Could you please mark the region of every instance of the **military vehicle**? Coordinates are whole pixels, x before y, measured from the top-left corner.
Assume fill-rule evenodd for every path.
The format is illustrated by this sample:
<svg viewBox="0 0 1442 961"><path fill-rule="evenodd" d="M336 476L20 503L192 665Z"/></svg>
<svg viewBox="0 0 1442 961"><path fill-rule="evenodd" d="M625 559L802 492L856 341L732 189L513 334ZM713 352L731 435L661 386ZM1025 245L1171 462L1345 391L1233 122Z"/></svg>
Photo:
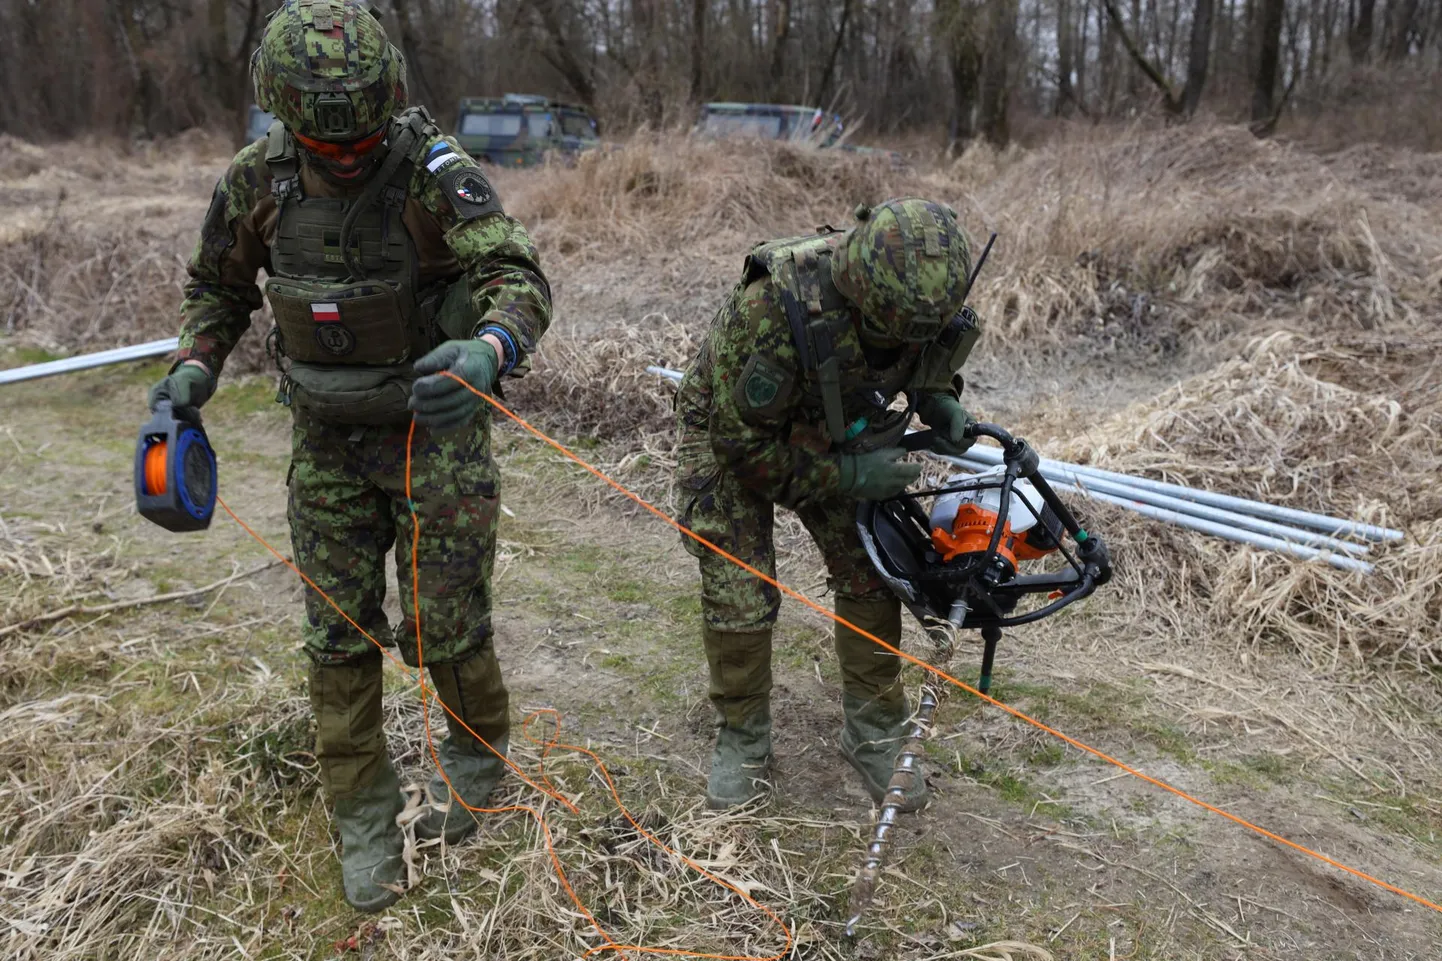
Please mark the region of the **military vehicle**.
<svg viewBox="0 0 1442 961"><path fill-rule="evenodd" d="M247 142L253 141L265 136L271 124L275 118L272 114L262 109L255 104L251 104L249 108L246 133Z"/></svg>
<svg viewBox="0 0 1442 961"><path fill-rule="evenodd" d="M844 124L838 114L828 114L819 108L797 105L721 102L705 103L695 132L700 136L719 139L748 138L812 142L818 146L832 147L841 136Z"/></svg>
<svg viewBox="0 0 1442 961"><path fill-rule="evenodd" d="M535 95L507 94L500 98L462 98L454 132L462 147L474 158L502 166L528 166L542 162L548 154L569 161L582 151L600 146L599 123L588 109Z"/></svg>
<svg viewBox="0 0 1442 961"><path fill-rule="evenodd" d="M841 115L810 106L755 103L715 102L703 104L701 116L694 130L697 136L716 139L749 138L791 141L860 155L886 157L895 167L906 167L908 163L902 154L893 151L847 143L842 140L845 128Z"/></svg>

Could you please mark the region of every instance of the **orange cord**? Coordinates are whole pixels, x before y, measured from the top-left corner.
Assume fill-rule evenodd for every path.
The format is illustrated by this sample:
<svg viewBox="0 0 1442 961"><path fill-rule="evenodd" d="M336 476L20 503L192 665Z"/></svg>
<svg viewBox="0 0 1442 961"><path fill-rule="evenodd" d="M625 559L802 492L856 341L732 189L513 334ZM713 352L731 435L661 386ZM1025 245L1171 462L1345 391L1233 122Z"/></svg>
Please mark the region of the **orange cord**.
<svg viewBox="0 0 1442 961"><path fill-rule="evenodd" d="M146 450L143 461L143 472L145 493L150 496L161 496L167 492L167 464L166 459L167 441L161 440L154 443Z"/></svg>
<svg viewBox="0 0 1442 961"><path fill-rule="evenodd" d="M587 748L560 742L560 716L553 708L532 712L523 721L522 732L542 750L536 782L478 735L427 686L422 663L422 626L420 616L418 566L419 521L411 496L411 465L415 424L413 420L406 440L405 491L412 518L412 605L416 631L417 667L427 745L436 768L457 803L473 813L525 812L540 826L546 849L561 885L577 908L606 943L589 948L582 957L605 951L628 952L701 958L711 961L779 961L791 951L794 941L787 924L776 913L745 892L673 849L640 825L623 803L611 775L599 757ZM498 756L525 784L577 814L579 808L556 789L543 768L552 749L572 751L589 757L605 780L617 809L639 835L709 880L734 893L765 914L781 929L786 941L781 951L769 956L727 955L617 943L585 907L565 874L545 815L526 804L489 808L470 806L457 792L441 764L431 731L429 707L432 699L478 741ZM1073 747L1196 806L1380 888L1442 913L1441 905L1357 870L1243 819L1134 768L1007 705L860 628L696 534L495 400L446 370L440 375L452 378L540 440L676 530L807 607L866 638L878 646ZM216 501L237 524L318 593L342 618L404 671L409 668L339 607L320 587L236 515L221 497ZM529 728L542 714L550 717L554 729L544 741L530 734Z"/></svg>

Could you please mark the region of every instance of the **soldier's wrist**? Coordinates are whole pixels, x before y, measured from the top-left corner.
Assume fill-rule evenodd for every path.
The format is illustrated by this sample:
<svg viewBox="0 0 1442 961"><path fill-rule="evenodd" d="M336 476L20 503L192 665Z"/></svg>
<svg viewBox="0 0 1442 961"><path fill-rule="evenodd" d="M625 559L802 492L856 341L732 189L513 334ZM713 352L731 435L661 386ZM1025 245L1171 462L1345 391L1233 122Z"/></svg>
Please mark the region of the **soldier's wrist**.
<svg viewBox="0 0 1442 961"><path fill-rule="evenodd" d="M519 361L519 353L514 340L508 331L498 325L490 324L482 327L475 333L474 338L490 344L496 352L498 361L498 375L509 373Z"/></svg>
<svg viewBox="0 0 1442 961"><path fill-rule="evenodd" d="M507 359L507 355L503 344L494 334L486 334L477 338L482 342L492 347L497 359L497 364L498 370L504 368Z"/></svg>

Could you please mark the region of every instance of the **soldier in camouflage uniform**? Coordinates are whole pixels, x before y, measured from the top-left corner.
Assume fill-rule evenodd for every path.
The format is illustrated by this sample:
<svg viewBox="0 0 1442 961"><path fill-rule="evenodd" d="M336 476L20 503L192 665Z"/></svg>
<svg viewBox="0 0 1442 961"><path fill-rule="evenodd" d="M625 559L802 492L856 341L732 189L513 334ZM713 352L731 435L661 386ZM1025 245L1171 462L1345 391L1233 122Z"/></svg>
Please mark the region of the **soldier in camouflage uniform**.
<svg viewBox="0 0 1442 961"><path fill-rule="evenodd" d="M258 104L278 116L266 137L242 149L217 185L188 271L178 361L150 397L196 408L211 395L225 360L262 303L256 272L265 267L278 351L286 365L279 398L294 411L288 514L296 563L336 604L308 591L303 639L317 729L316 759L340 829L345 897L359 910L376 911L396 901L402 876L399 781L386 752L382 718L382 655L345 617L416 663L416 608L424 630L423 658L441 700L495 751L453 720L438 753L451 783L468 804L480 806L502 775L509 706L492 641L490 576L494 557L498 475L490 454L488 413L480 399L438 372L450 371L482 391L495 392L500 374L519 375L550 320L550 291L524 227L506 215L488 180L452 138L443 137L422 108L408 109L404 60L361 0L288 0L270 19L252 64ZM428 786L429 807L416 824L417 836L457 841L476 826L437 775ZM394 544L403 618L395 639L382 611L386 559ZM419 522L419 597L412 597L412 508ZM407 430L413 415L416 425L408 502L405 472Z"/></svg>
<svg viewBox="0 0 1442 961"><path fill-rule="evenodd" d="M746 261L743 278L716 317L676 396L682 440L677 479L686 501L681 520L689 529L774 578L773 511L777 504L795 511L824 555L838 616L896 646L901 640L900 602L877 576L855 530L856 501L894 497L920 474L898 445L914 410L934 431L933 450L959 455L970 446L970 417L960 404L960 369L978 334L972 313L961 309L971 256L953 211L936 203L907 198L859 210L855 228L757 245ZM780 598L776 589L685 537L701 568L704 646L719 725L706 797L714 809L742 803L763 790L771 761L771 646ZM841 668L845 719L839 746L877 803L883 798L908 717L898 658L846 627L836 626L835 645ZM925 803L926 784L917 776L907 791L905 810ZM907 411L887 409L904 393Z"/></svg>

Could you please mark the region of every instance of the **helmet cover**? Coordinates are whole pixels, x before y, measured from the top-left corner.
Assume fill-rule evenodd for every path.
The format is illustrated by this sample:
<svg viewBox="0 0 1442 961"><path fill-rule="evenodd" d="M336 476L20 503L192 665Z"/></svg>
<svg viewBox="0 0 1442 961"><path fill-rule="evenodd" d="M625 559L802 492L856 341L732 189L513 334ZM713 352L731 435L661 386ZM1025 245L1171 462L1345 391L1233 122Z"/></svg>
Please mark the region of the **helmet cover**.
<svg viewBox="0 0 1442 961"><path fill-rule="evenodd" d="M890 200L874 208L858 207L858 223L837 250L832 263L832 279L838 291L860 309L862 316L862 333L878 343L927 342L935 339L960 309L971 267L969 244L950 206L915 198Z"/></svg>
<svg viewBox="0 0 1442 961"><path fill-rule="evenodd" d="M287 0L267 21L262 40L251 61L257 106L274 114L291 132L320 141L344 142L362 139L380 129L394 115L405 108L408 100L405 63L400 51L390 43L380 23L362 0Z"/></svg>

